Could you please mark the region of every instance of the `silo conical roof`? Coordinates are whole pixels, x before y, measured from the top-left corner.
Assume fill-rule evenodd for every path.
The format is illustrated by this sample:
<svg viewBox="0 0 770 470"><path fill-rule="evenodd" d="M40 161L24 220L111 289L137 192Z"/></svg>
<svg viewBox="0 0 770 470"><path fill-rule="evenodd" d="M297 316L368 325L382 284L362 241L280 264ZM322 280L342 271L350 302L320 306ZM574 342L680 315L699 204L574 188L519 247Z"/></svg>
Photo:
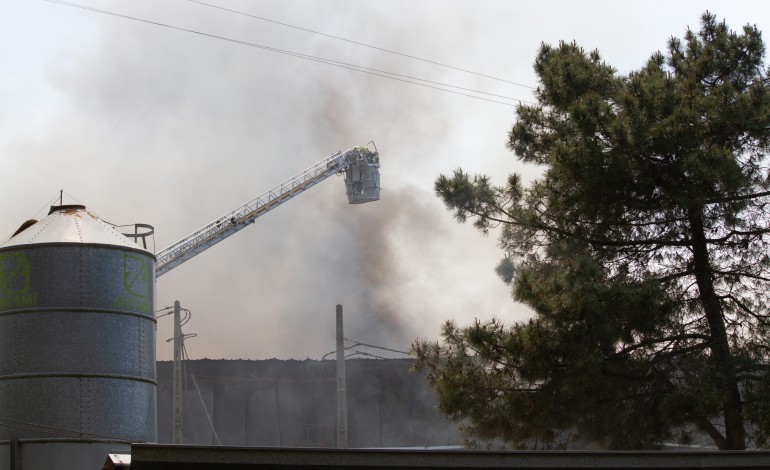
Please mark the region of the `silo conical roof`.
<svg viewBox="0 0 770 470"><path fill-rule="evenodd" d="M92 244L118 246L148 251L123 234L114 226L102 220L83 205L63 205L61 206L52 206L48 215L11 238L0 246L0 249L26 245L55 243Z"/></svg>

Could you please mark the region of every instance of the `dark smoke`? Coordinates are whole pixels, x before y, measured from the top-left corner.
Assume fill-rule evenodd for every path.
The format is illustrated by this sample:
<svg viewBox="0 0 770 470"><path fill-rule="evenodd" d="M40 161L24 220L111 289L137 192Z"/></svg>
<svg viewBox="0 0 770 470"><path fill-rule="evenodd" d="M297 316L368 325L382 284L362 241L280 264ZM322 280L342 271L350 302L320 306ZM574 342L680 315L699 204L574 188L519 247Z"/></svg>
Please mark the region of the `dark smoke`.
<svg viewBox="0 0 770 470"><path fill-rule="evenodd" d="M42 2L0 4L5 72L0 80L0 183L5 195L0 237L9 237L24 220L45 215L45 205L65 189L65 203L82 203L112 223L146 222L155 225L157 249L163 248L337 150L375 141L382 154L382 201L358 207L347 205L341 181L328 181L263 217L253 226L158 279L157 308L179 301L194 314L186 329L199 335L187 344L192 357L263 358L317 358L334 348L335 304L344 305L347 337L396 349L406 349L416 336L435 338L443 321L452 317L461 323L496 316L509 320L524 318L529 312L510 300L508 289L493 272L501 256L493 235L485 239L470 227L456 224L432 193L434 178L458 167L499 178L513 171L532 175L536 170L522 167L505 147L506 136L515 118L514 109L209 38ZM218 4L530 85L536 85L531 65L540 44L575 40L588 50L598 48L608 63L623 71L639 68L654 50L665 48L667 38L696 23L703 7L691 1L668 5L662 18L649 5L563 2L468 2L459 0L370 2L304 1L258 2L218 0ZM530 90L185 2L103 1L97 7L209 33L530 100ZM765 4L721 2L714 12L735 27L770 19ZM158 323L158 358L170 358L171 323L164 317Z"/></svg>

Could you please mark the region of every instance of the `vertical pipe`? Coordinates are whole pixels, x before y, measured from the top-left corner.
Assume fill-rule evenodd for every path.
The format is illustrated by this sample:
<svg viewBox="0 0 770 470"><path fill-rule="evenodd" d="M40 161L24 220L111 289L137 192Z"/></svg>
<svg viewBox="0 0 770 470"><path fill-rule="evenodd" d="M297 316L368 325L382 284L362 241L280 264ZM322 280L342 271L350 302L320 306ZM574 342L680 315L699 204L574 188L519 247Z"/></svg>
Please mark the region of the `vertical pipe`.
<svg viewBox="0 0 770 470"><path fill-rule="evenodd" d="M182 427L182 375L181 371L182 351L181 312L180 303L178 300L174 302L174 332L173 343L174 347L173 352L173 415L172 444L183 444Z"/></svg>
<svg viewBox="0 0 770 470"><path fill-rule="evenodd" d="M337 388L337 448L348 448L348 443L347 411L346 396L346 388L345 359L342 306L338 304L336 307L336 366Z"/></svg>
<svg viewBox="0 0 770 470"><path fill-rule="evenodd" d="M10 470L21 470L21 458L20 445L18 439L12 439L9 444L10 444Z"/></svg>

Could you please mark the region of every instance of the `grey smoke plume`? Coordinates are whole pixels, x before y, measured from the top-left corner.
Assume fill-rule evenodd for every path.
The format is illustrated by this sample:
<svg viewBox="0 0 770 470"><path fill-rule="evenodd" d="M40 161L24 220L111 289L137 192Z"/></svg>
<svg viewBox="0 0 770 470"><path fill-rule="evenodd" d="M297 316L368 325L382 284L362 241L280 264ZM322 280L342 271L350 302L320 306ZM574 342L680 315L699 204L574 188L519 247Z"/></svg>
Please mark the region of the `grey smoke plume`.
<svg viewBox="0 0 770 470"><path fill-rule="evenodd" d="M5 202L0 228L4 238L64 189L66 202L81 202L113 223L149 222L156 227L156 248L163 248L333 152L374 140L381 152L383 193L379 202L357 207L347 205L341 181L329 180L263 217L254 225L158 279L157 307L171 305L176 298L194 314L186 329L199 335L187 344L191 356L217 358L317 358L334 347L334 305L344 304L347 337L396 349L406 349L415 337L436 337L445 318L467 323L475 317L526 318L528 311L510 300L508 290L493 273L500 255L493 236L484 239L470 227L456 224L431 192L434 178L457 167L501 177L511 171L533 174L535 170L521 167L504 147L515 109L208 38L43 2L0 4L0 52L9 71L0 78L0 180ZM575 40L588 49L599 48L608 62L623 70L637 67L670 36L695 23L703 7L695 1L666 5L667 15L647 21L656 10L647 4L614 6L601 2L573 6L571 2L508 2L422 1L364 2L312 1L248 2L217 0L217 4L535 86L531 65L541 41ZM103 1L93 6L191 29L530 100L530 90L185 2ZM735 27L770 19L766 5L720 2L715 11ZM171 321L163 317L158 324L158 358L170 358Z"/></svg>

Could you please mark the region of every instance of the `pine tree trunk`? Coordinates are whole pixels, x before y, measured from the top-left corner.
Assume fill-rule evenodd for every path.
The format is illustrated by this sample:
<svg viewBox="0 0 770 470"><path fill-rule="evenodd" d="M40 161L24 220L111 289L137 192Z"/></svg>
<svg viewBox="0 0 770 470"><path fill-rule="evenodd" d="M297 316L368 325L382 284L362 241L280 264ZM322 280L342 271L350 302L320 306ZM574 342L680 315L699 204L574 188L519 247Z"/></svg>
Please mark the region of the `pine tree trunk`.
<svg viewBox="0 0 770 470"><path fill-rule="evenodd" d="M720 372L720 387L724 394L723 403L723 414L725 429L724 440L714 440L721 450L745 450L745 435L742 412L742 404L735 365L731 352L720 301L716 292L712 275L708 246L703 225L702 214L702 208L698 207L690 210L689 218L691 227L693 260L696 281L699 291L699 297L702 304L712 339L710 349L716 370Z"/></svg>

